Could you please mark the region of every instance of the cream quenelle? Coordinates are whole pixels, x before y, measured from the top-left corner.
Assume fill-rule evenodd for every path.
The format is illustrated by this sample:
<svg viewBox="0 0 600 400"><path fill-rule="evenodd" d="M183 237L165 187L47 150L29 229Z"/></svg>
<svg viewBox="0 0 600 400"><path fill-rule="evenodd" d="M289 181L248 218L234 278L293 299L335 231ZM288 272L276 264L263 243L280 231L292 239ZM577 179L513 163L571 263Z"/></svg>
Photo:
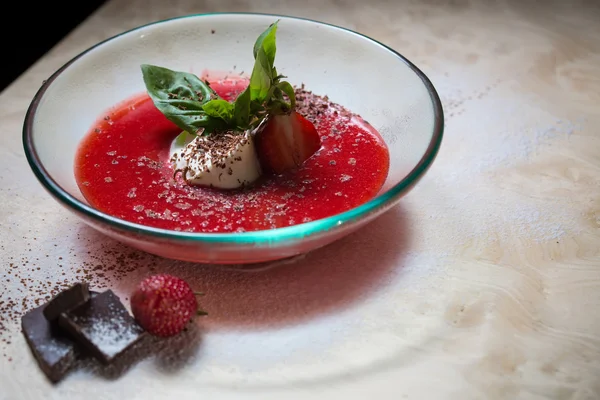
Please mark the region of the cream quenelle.
<svg viewBox="0 0 600 400"><path fill-rule="evenodd" d="M261 174L260 163L256 153L253 137L254 133L252 130L241 131L233 131L207 136L199 135L181 146L174 145L171 160L176 175L180 172L182 177L189 185L213 187L223 189L235 189L251 184L259 178Z"/></svg>

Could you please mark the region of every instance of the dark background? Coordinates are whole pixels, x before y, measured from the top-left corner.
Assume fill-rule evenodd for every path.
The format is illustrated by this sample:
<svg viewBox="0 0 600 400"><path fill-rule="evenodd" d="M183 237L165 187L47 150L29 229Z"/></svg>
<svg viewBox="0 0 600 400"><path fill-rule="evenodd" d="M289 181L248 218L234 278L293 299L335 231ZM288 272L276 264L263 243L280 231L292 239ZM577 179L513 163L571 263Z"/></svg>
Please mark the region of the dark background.
<svg viewBox="0 0 600 400"><path fill-rule="evenodd" d="M18 1L11 4L12 12L5 15L6 19L0 26L0 31L3 57L1 62L0 91L4 89L71 31L81 23L107 0L87 0L82 2L74 2L67 7L54 2L34 2ZM26 16L25 20L20 18L20 16Z"/></svg>

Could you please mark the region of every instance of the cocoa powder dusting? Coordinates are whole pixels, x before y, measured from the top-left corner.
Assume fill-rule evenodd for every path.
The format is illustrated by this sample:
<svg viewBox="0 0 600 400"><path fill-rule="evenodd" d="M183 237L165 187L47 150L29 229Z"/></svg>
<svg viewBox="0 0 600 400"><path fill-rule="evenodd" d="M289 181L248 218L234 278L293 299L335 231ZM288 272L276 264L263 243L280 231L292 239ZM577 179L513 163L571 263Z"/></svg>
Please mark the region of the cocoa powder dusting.
<svg viewBox="0 0 600 400"><path fill-rule="evenodd" d="M20 331L19 326L21 316L29 310L46 302L60 292L75 283L83 281L88 282L93 290L102 290L115 287L117 283L129 276L132 272L140 269L153 270L159 261L157 257L131 249L70 220L71 227L56 233L56 237L49 237L38 245L36 237L23 236L14 240L26 244L18 254L8 254L3 259L4 263L0 277L3 283L0 287L0 352L6 359L10 359L9 345L15 343ZM67 243L73 243L72 247L66 248L51 242L64 243L66 234ZM0 250L7 253L13 248L19 247L2 245ZM49 227L45 233L51 232Z"/></svg>

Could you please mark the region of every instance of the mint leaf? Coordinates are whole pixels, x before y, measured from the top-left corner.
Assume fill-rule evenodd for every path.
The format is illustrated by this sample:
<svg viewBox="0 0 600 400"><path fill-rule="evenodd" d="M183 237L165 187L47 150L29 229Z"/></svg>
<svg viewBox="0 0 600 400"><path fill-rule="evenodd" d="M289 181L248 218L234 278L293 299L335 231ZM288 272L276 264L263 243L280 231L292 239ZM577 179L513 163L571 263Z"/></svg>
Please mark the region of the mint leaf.
<svg viewBox="0 0 600 400"><path fill-rule="evenodd" d="M249 125L250 119L250 109L251 97L250 88L248 87L240 94L239 94L234 103L233 119L237 127L244 129Z"/></svg>
<svg viewBox="0 0 600 400"><path fill-rule="evenodd" d="M255 60L258 56L259 50L262 48L267 58L269 65L273 66L276 52L276 34L278 21L270 25L268 29L263 32L257 39L254 45L253 53Z"/></svg>
<svg viewBox="0 0 600 400"><path fill-rule="evenodd" d="M194 134L201 128L209 130L217 129L222 123L211 118L204 112L203 105L213 99L218 97L210 87L198 77L190 73L174 71L166 68L146 64L142 64L141 68L145 85L148 93L158 110L162 112L166 117L184 131Z"/></svg>
<svg viewBox="0 0 600 400"><path fill-rule="evenodd" d="M234 104L222 99L217 99L209 101L202 106L203 111L210 117L219 118L225 122L230 125L232 121L234 108Z"/></svg>

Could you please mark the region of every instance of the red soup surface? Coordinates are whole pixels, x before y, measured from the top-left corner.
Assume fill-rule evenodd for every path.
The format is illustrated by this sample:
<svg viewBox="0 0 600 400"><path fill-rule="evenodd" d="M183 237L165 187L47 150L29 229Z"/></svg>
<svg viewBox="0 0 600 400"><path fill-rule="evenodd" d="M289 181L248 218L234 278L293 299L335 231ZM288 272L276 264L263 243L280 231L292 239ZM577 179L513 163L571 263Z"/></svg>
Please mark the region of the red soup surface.
<svg viewBox="0 0 600 400"><path fill-rule="evenodd" d="M171 142L181 131L155 108L150 98L145 94L129 99L106 113L95 124L80 144L75 161L75 176L80 190L91 206L118 218L149 226L179 231L224 233L263 230L284 227L332 216L360 205L374 197L382 187L389 169L389 152L381 136L368 124L339 106L309 92L298 89L297 94L300 112L310 110L308 117L314 122L322 142L322 148L295 171L281 175L263 177L250 187L234 190L226 190L188 186L178 177L173 177L173 170L169 162ZM210 84L223 99L232 100L247 86L247 80L214 82Z"/></svg>

